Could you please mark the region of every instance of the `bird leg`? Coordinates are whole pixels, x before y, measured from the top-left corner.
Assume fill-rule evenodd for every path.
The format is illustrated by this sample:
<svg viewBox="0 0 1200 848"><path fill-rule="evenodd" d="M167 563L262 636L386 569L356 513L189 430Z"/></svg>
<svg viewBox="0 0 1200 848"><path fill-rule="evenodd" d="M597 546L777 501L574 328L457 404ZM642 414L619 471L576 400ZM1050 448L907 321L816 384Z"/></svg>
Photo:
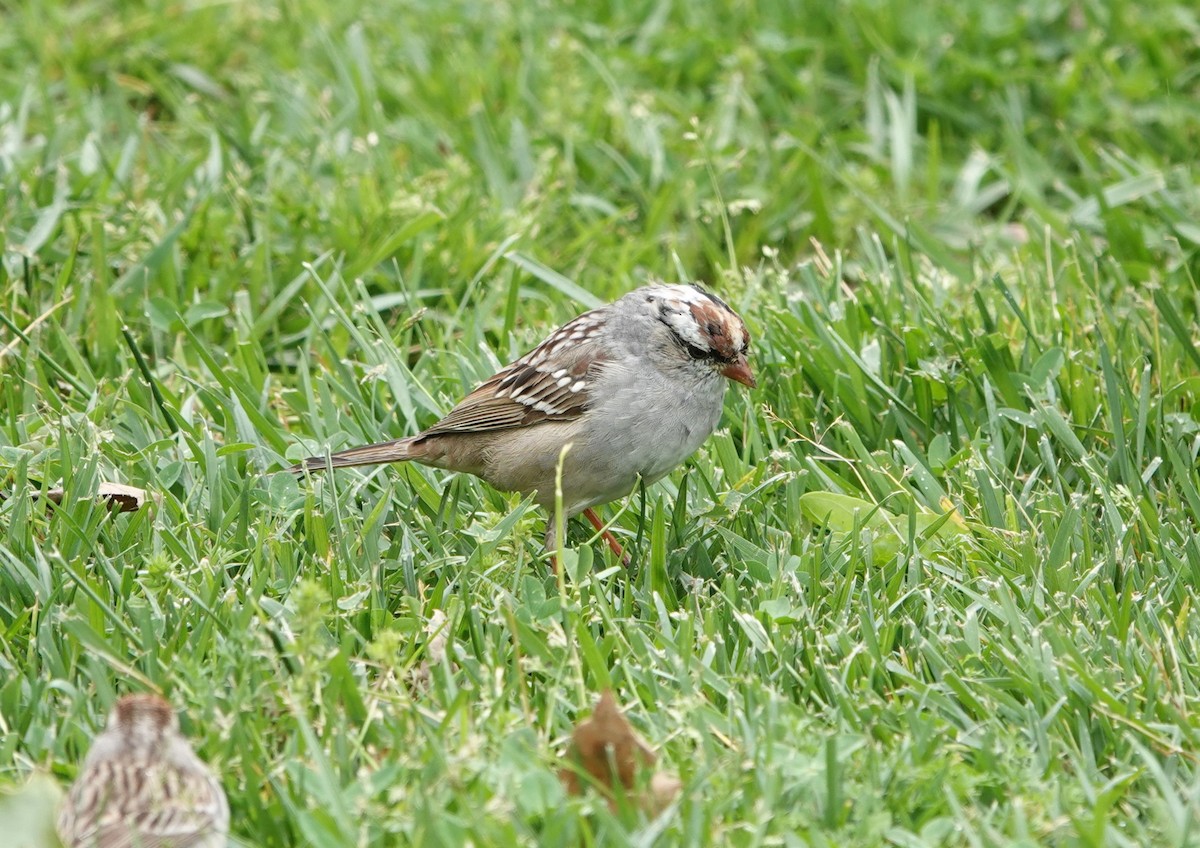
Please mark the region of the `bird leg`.
<svg viewBox="0 0 1200 848"><path fill-rule="evenodd" d="M599 533L610 548L620 559L623 565L628 566L630 562L630 558L624 551L618 540L605 527L603 522L593 509L589 508L582 513ZM546 550L550 555L550 569L557 574L558 568L556 553L557 549L557 535L553 519L547 520L544 545Z"/></svg>
<svg viewBox="0 0 1200 848"><path fill-rule="evenodd" d="M628 566L630 563L630 559L625 553L621 545L615 537L606 528L603 522L593 509L589 508L582 511L584 516L601 535L604 540L613 552L621 561L623 565Z"/></svg>

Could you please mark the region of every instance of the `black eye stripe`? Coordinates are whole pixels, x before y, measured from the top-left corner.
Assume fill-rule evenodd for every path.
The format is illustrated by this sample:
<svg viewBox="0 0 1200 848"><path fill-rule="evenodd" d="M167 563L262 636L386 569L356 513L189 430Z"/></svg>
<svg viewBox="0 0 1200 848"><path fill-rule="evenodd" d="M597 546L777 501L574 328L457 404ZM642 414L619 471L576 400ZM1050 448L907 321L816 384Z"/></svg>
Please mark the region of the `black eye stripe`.
<svg viewBox="0 0 1200 848"><path fill-rule="evenodd" d="M713 353L702 349L682 338L668 320L668 311L664 309L659 314L658 319L668 330L671 336L688 354L691 358L696 360L709 359L713 358Z"/></svg>
<svg viewBox="0 0 1200 848"><path fill-rule="evenodd" d="M699 346L681 335L669 319L686 313L691 307L686 304L665 299L659 301L656 318L666 326L674 340L692 360L710 363L731 364L737 362L749 346L749 336L744 327L740 326L741 344L733 351L730 344L737 335L741 322L724 301L697 285L691 284L692 288L720 307L722 311L732 315L734 326L730 327L722 320L715 318L701 319L697 327L705 337L704 341L714 345L715 349ZM693 310L692 315L694 319L700 319Z"/></svg>
<svg viewBox="0 0 1200 848"><path fill-rule="evenodd" d="M726 302L716 295L709 291L698 283L692 283L691 286L693 288L713 302L717 304L727 311L732 311Z"/></svg>
<svg viewBox="0 0 1200 848"><path fill-rule="evenodd" d="M723 356L715 351L700 348L679 336L664 317L660 317L660 321L668 328L673 338L693 360L715 362L730 363L736 361L736 356Z"/></svg>
<svg viewBox="0 0 1200 848"><path fill-rule="evenodd" d="M691 358L695 360L703 360L716 358L712 352L703 350L691 344L680 339L680 341Z"/></svg>

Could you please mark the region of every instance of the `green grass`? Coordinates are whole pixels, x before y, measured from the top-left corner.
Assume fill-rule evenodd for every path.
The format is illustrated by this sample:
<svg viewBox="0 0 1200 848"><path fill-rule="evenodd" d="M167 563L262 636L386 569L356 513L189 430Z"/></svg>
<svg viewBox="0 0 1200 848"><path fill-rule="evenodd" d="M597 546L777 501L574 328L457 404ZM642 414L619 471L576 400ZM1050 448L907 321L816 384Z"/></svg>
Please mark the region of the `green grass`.
<svg viewBox="0 0 1200 848"><path fill-rule="evenodd" d="M9 3L0 30L0 654L0 787L43 800L0 804L0 832L29 840L53 782L65 787L117 694L155 688L176 703L201 754L221 769L239 845L700 844L819 846L1200 846L1200 598L1199 195L1194 164L1200 105L1200 18L1189 3L1078 2L616 3L96 3ZM628 571L578 526L561 581L540 556L543 513L475 481L412 466L300 482L268 473L312 452L415 432L558 322L654 277L707 280L741 311L753 331L758 390L731 393L722 428L681 473L606 512L637 553ZM555 776L572 729L607 685L684 790L658 820L565 795ZM155 509L113 516L87 499L99 480L141 486L162 497ZM437 610L448 615L448 652L418 687ZM68 498L49 510L28 493L61 484ZM830 493L879 506L829 515Z"/></svg>

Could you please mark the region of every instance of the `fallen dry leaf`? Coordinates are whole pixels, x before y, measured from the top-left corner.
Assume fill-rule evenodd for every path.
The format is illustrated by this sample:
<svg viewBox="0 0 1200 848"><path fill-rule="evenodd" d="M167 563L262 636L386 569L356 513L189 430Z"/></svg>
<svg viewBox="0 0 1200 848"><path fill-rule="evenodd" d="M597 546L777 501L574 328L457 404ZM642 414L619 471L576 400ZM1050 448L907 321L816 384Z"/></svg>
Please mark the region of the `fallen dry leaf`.
<svg viewBox="0 0 1200 848"><path fill-rule="evenodd" d="M568 766L560 770L560 778L570 794L578 795L584 790L580 770L587 773L609 798L611 806L615 808L615 789L619 785L625 793L635 789L640 769L654 765L656 756L646 743L639 737L621 713L610 690L604 690L591 716L577 725L573 733L570 756L576 767ZM655 814L668 806L678 793L681 785L675 777L664 773L654 773L650 779L646 793L638 797L642 807Z"/></svg>
<svg viewBox="0 0 1200 848"><path fill-rule="evenodd" d="M95 499L106 503L110 509L119 512L132 512L141 509L149 499L148 493L144 489L114 483L102 482L97 485ZM64 497L64 491L60 486L47 491L45 497L56 504L61 504ZM40 493L35 492L32 497L38 498Z"/></svg>

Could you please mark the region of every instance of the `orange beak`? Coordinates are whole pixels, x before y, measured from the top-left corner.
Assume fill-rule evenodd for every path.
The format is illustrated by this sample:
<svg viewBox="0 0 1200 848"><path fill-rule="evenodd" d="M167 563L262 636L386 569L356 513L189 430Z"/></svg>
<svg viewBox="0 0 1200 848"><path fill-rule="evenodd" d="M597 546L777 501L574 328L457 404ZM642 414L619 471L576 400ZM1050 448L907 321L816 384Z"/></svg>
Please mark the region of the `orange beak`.
<svg viewBox="0 0 1200 848"><path fill-rule="evenodd" d="M753 374L750 369L745 355L739 355L733 362L723 367L719 372L723 376L729 379L745 385L750 388L755 388L757 384Z"/></svg>

